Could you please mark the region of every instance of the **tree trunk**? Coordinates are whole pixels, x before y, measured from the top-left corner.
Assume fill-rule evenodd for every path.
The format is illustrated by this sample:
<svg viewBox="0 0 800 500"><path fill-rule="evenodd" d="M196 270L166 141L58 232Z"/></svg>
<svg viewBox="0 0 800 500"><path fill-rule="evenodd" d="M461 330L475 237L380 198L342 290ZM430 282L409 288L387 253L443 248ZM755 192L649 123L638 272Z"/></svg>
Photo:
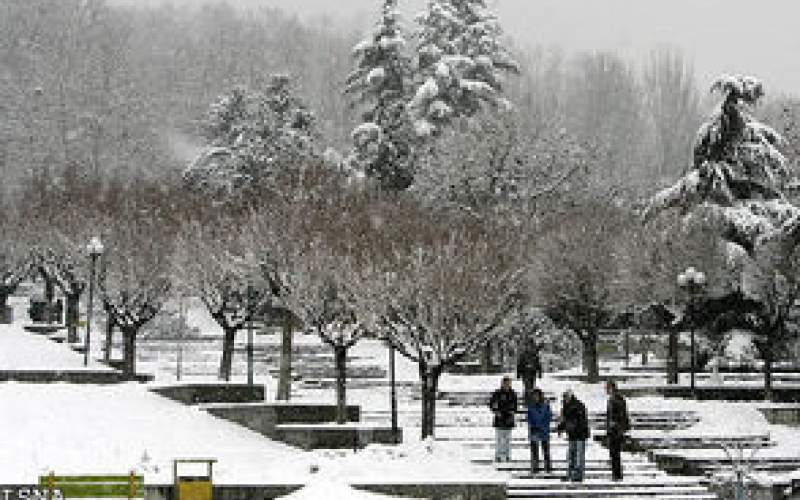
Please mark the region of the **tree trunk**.
<svg viewBox="0 0 800 500"><path fill-rule="evenodd" d="M339 424L345 424L347 421L346 394L346 364L347 348L340 346L334 347L336 372L336 398L337 402L336 415L336 422Z"/></svg>
<svg viewBox="0 0 800 500"><path fill-rule="evenodd" d="M12 311L8 305L8 299L13 292L15 288L7 286L0 286L0 323L9 324L13 322Z"/></svg>
<svg viewBox="0 0 800 500"><path fill-rule="evenodd" d="M764 374L764 400L772 400L773 395L772 392L772 346L769 340L764 342L767 344L763 354L763 360L764 364L763 368Z"/></svg>
<svg viewBox="0 0 800 500"><path fill-rule="evenodd" d="M219 379L226 381L230 381L232 368L232 362L236 328L224 328L223 348L221 362L219 372Z"/></svg>
<svg viewBox="0 0 800 500"><path fill-rule="evenodd" d="M111 358L111 354L113 338L114 323L113 318L111 314L107 314L106 321L106 330L105 343L104 360L107 364Z"/></svg>
<svg viewBox="0 0 800 500"><path fill-rule="evenodd" d="M645 335L641 335L640 339L641 351L641 364L645 367L648 363L649 336Z"/></svg>
<svg viewBox="0 0 800 500"><path fill-rule="evenodd" d="M278 386L276 399L280 400L289 401L291 397L291 392L292 352L293 335L291 321L288 317L284 322L282 330L280 364Z"/></svg>
<svg viewBox="0 0 800 500"><path fill-rule="evenodd" d="M481 371L485 374L491 374L492 366L492 343L488 342L483 348L481 352Z"/></svg>
<svg viewBox="0 0 800 500"><path fill-rule="evenodd" d="M66 295L66 310L65 321L68 333L68 342L78 342L79 302L80 294L71 293Z"/></svg>
<svg viewBox="0 0 800 500"><path fill-rule="evenodd" d="M122 328L124 346L123 361L124 359L123 368L123 372L126 377L133 378L135 375L135 364L136 360L135 345L137 330L132 328Z"/></svg>
<svg viewBox="0 0 800 500"><path fill-rule="evenodd" d="M673 328L669 330L668 346L667 373L667 384L678 384L678 332Z"/></svg>
<svg viewBox="0 0 800 500"><path fill-rule="evenodd" d="M593 333L587 333L583 340L584 367L587 377L587 383L599 383L599 372L597 348L597 336Z"/></svg>
<svg viewBox="0 0 800 500"><path fill-rule="evenodd" d="M427 364L421 363L419 367L420 371L422 404L421 429L421 436L423 440L429 436L434 437L435 421L436 399L438 390L438 381L441 371L441 369L429 370Z"/></svg>
<svg viewBox="0 0 800 500"><path fill-rule="evenodd" d="M52 304L54 299L55 287L52 279L49 278L46 274L42 273L44 277L45 285L45 300L48 305Z"/></svg>

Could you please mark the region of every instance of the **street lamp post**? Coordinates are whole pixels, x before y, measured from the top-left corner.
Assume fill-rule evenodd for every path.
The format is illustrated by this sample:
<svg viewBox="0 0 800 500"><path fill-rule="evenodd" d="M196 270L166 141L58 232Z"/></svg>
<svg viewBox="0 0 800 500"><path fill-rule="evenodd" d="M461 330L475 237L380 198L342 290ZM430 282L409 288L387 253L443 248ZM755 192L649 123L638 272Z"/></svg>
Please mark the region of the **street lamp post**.
<svg viewBox="0 0 800 500"><path fill-rule="evenodd" d="M85 339L84 361L84 365L88 367L88 363L90 348L90 337L93 308L93 300L95 280L95 271L97 259L104 252L104 247L100 239L96 236L91 238L87 246L87 250L91 259L91 263L89 289L89 298L87 314L87 327Z"/></svg>
<svg viewBox="0 0 800 500"><path fill-rule="evenodd" d="M398 420L397 403L396 382L395 359L395 346L390 342L389 345L389 361L390 375L391 397L391 424L393 443L398 445Z"/></svg>
<svg viewBox="0 0 800 500"><path fill-rule="evenodd" d="M704 273L696 270L694 267L689 267L682 273L678 275L677 281L680 288L687 290L690 299L689 304L689 309L691 318L690 323L690 355L691 359L690 376L690 386L693 396L695 392L696 352L695 351L695 329L696 313L695 309L696 305L695 300L697 292L706 284L706 278Z"/></svg>

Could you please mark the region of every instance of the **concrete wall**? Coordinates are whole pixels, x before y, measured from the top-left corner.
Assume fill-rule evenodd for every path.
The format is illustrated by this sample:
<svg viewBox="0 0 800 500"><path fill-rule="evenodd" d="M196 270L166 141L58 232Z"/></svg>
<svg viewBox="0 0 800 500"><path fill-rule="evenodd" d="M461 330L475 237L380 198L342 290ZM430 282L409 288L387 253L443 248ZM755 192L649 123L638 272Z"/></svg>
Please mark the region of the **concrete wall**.
<svg viewBox="0 0 800 500"><path fill-rule="evenodd" d="M222 383L218 384L190 384L161 387L150 389L154 392L165 397L187 404L212 403L243 403L263 401L265 397L265 389L263 385L233 384Z"/></svg>
<svg viewBox="0 0 800 500"><path fill-rule="evenodd" d="M691 389L687 386L668 386L638 386L634 388L621 387L621 392L628 397L639 397L657 395L665 397L675 397L702 400L731 401L762 401L764 394L763 387L744 387L740 386L712 387L696 386L695 397L692 396ZM800 387L787 387L775 386L772 391L774 402L800 402Z"/></svg>
<svg viewBox="0 0 800 500"><path fill-rule="evenodd" d="M506 500L506 483L488 484L412 484L354 485L354 487L373 492L403 497L424 498L439 500Z"/></svg>
<svg viewBox="0 0 800 500"><path fill-rule="evenodd" d="M346 426L326 426L316 427L312 425L296 427L290 426L276 426L277 438L288 444L307 450L318 449L361 449L372 443L395 444L395 437L391 427L376 427L372 425L360 426L351 424ZM397 442L402 442L402 429L398 429Z"/></svg>
<svg viewBox="0 0 800 500"><path fill-rule="evenodd" d="M276 426L281 424L302 423L325 423L335 421L335 405L310 404L262 403L264 404L222 405L216 405L205 408L209 413L215 416L229 420L268 437L281 438L276 430ZM360 419L360 407L350 404L347 408L348 421L357 423Z"/></svg>
<svg viewBox="0 0 800 500"><path fill-rule="evenodd" d="M799 406L785 407L771 407L759 408L759 410L765 417L770 424L781 425L786 425L796 427L800 427L800 404Z"/></svg>
<svg viewBox="0 0 800 500"><path fill-rule="evenodd" d="M214 485L212 491L212 496L213 500L270 500L284 496L302 487L301 485ZM173 493L174 487L171 485L145 485L145 500L174 500Z"/></svg>
<svg viewBox="0 0 800 500"><path fill-rule="evenodd" d="M93 371L87 370L65 371L25 370L2 370L0 373L0 382L11 381L29 383L47 383L62 382L76 384L115 384L129 380L120 372L114 371ZM145 382L153 378L148 375L136 375L135 380L139 382Z"/></svg>
<svg viewBox="0 0 800 500"><path fill-rule="evenodd" d="M506 485L503 483L487 484L388 484L354 485L356 488L377 493L414 498L426 498L440 500L506 500ZM288 494L302 487L302 485L244 485L240 486L217 485L213 486L213 500L271 500ZM145 485L145 500L174 500L172 495L174 489L172 485Z"/></svg>

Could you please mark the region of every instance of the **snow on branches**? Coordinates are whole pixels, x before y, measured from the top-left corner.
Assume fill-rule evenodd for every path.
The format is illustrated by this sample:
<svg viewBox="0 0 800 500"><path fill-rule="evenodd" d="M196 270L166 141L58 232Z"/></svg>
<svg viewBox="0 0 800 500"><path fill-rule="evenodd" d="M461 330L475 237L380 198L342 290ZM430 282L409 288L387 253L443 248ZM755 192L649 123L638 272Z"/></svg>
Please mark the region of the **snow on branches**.
<svg viewBox="0 0 800 500"><path fill-rule="evenodd" d="M423 136L435 134L453 119L473 116L485 102L505 109L509 104L502 96L504 72L518 72L518 66L501 41L502 31L495 15L488 10L485 0L429 0L427 9L417 16L417 89L410 103L415 119L417 134Z"/></svg>
<svg viewBox="0 0 800 500"><path fill-rule="evenodd" d="M412 62L406 51L406 42L397 9L397 0L385 0L380 18L372 32L354 48L353 53L356 60L356 68L347 78L345 91L362 110L362 123L353 130L354 149L349 159L354 168L379 179L384 186L399 189L407 187L411 179L411 153L410 144L412 136L406 105L412 82Z"/></svg>
<svg viewBox="0 0 800 500"><path fill-rule="evenodd" d="M799 231L793 228L800 227L800 210L783 200L783 190L791 174L786 159L778 149L784 141L774 129L756 120L746 109L755 105L764 94L763 85L753 77L723 75L712 84L712 91L722 93L724 98L710 118L699 128L694 148L694 165L676 184L661 191L650 199L644 211L644 220L651 220L659 211L676 206L687 212L701 205L712 205L723 222L724 238L739 245L752 255L756 248L764 242L784 238Z"/></svg>
<svg viewBox="0 0 800 500"><path fill-rule="evenodd" d="M218 198L225 198L251 187L270 187L276 175L306 168L309 164L320 161L321 157L316 148L315 116L294 93L290 78L285 75L273 75L267 88L262 91L250 91L241 87L236 87L213 103L202 128L208 144L188 166L184 173L184 179L189 185Z"/></svg>

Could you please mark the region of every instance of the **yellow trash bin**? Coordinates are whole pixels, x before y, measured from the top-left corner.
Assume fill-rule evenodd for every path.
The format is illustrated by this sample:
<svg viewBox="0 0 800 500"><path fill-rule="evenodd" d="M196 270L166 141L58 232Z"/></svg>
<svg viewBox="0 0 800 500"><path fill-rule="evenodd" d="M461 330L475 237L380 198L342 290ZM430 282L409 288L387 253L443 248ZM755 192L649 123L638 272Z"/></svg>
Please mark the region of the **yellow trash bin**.
<svg viewBox="0 0 800 500"><path fill-rule="evenodd" d="M213 482L213 465L217 459L209 458L179 458L173 460L173 469L175 496L175 500L212 500ZM179 465L185 465L187 464L206 464L206 474L198 474L194 471L191 475L179 472Z"/></svg>

